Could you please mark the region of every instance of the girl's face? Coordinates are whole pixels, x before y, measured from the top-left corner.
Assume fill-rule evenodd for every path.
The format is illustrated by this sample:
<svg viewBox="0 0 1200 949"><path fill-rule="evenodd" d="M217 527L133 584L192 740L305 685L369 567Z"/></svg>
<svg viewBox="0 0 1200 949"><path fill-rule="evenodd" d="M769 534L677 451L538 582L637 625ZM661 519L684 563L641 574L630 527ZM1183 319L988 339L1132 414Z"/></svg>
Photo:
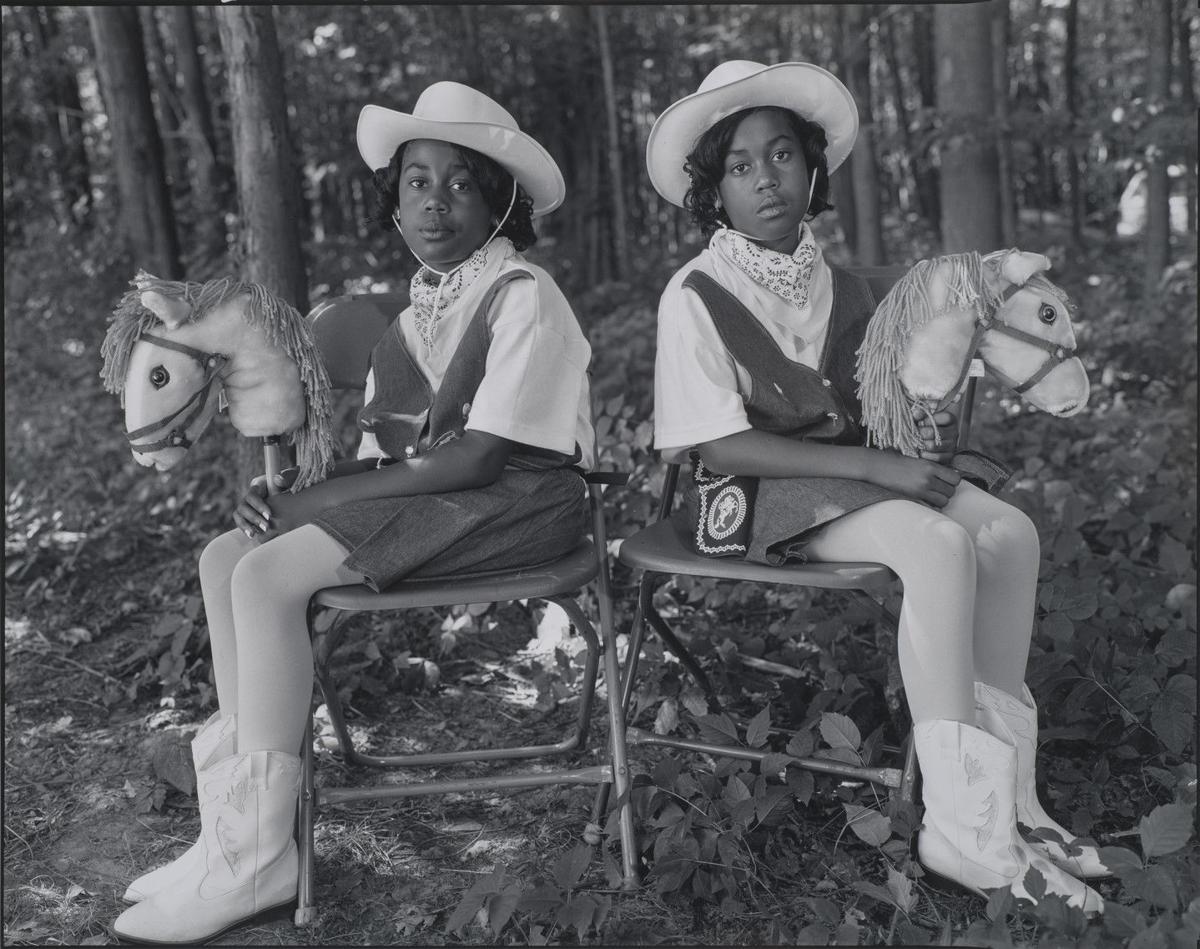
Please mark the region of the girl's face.
<svg viewBox="0 0 1200 949"><path fill-rule="evenodd" d="M475 180L468 171L455 146L439 140L413 140L405 146L399 178L398 197L398 215L403 238L416 255L434 269L445 272L461 263L483 244L494 227L490 210Z"/></svg>
<svg viewBox="0 0 1200 949"><path fill-rule="evenodd" d="M809 198L810 179L801 146L790 125L777 109L757 111L746 117L735 132L724 160L724 176L718 185L718 194L732 228L749 236L766 248L789 254L794 253L799 241L799 228L806 212Z"/></svg>

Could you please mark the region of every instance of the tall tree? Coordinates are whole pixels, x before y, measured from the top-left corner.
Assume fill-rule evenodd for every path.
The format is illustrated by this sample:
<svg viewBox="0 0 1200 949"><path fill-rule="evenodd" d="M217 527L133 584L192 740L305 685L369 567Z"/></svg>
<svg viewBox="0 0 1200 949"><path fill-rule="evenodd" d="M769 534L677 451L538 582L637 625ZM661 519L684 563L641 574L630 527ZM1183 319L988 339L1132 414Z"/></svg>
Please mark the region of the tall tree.
<svg viewBox="0 0 1200 949"><path fill-rule="evenodd" d="M216 258L224 251L226 237L222 210L228 185L228 169L219 159L219 148L207 89L204 78L205 72L193 9L187 5L164 8L173 41L174 74L182 116L182 132L187 142L188 170L191 179L192 209L198 244L193 256Z"/></svg>
<svg viewBox="0 0 1200 949"><path fill-rule="evenodd" d="M162 277L174 279L182 276L178 237L167 183L162 139L154 118L144 51L136 7L90 7L86 10L94 41L101 91L107 110L120 205L121 231L138 265Z"/></svg>
<svg viewBox="0 0 1200 949"><path fill-rule="evenodd" d="M607 160L611 190L613 216L612 226L617 278L622 280L629 272L629 245L624 183L621 156L621 142L612 49L609 40L606 9L602 6L593 6L592 12L596 33L603 80L607 134Z"/></svg>
<svg viewBox="0 0 1200 949"><path fill-rule="evenodd" d="M1148 295L1155 291L1170 260L1170 236L1168 155L1153 130L1163 125L1160 119L1167 107L1170 95L1172 15L1172 0L1153 0L1148 9L1147 110L1150 116L1145 156L1147 175L1145 248L1145 289Z"/></svg>
<svg viewBox="0 0 1200 949"><path fill-rule="evenodd" d="M300 204L296 158L289 133L281 58L271 8L230 6L215 11L228 76L235 173L239 211L239 252L246 277L268 288L304 312L308 306L307 278L298 229Z"/></svg>
<svg viewBox="0 0 1200 949"><path fill-rule="evenodd" d="M997 179L1000 210L1000 223L1001 243L1008 248L1017 243L1017 206L1013 175L1011 135L1012 131L1009 110L1009 75L1007 58L1011 32L1009 7L1007 3L992 4L991 36L993 59L993 91L995 98L995 126L999 133L996 140L997 158Z"/></svg>
<svg viewBox="0 0 1200 949"><path fill-rule="evenodd" d="M76 70L67 59L58 23L59 14L52 6L32 10L40 46L48 61L43 80L45 85L47 129L51 155L48 163L54 182L52 197L61 223L81 220L91 206L91 191L89 179L89 162L84 142L83 113Z"/></svg>
<svg viewBox="0 0 1200 949"><path fill-rule="evenodd" d="M244 277L266 287L304 313L308 308L307 274L300 241L300 196L296 159L288 127L281 59L271 7L230 6L214 10L228 74L235 174L239 211L238 253ZM263 467L256 440L238 439L237 470L243 484Z"/></svg>
<svg viewBox="0 0 1200 949"><path fill-rule="evenodd" d="M942 241L944 252L993 249L1003 243L1000 227L997 153L991 128L995 109L992 66L991 12L986 4L938 5L934 11L937 66L937 104L942 123L940 139L940 199L942 214Z"/></svg>
<svg viewBox="0 0 1200 949"><path fill-rule="evenodd" d="M1076 142L1078 131L1078 37L1079 31L1078 0L1068 0L1064 13L1065 23L1064 61L1063 66L1064 98L1064 108L1068 125L1065 155L1070 208L1069 215L1072 239L1076 247L1083 246L1083 225L1086 214L1086 204L1083 193L1081 159Z"/></svg>
<svg viewBox="0 0 1200 949"><path fill-rule="evenodd" d="M884 256L881 219L879 174L875 151L876 136L871 98L870 67L871 13L867 5L855 4L838 11L843 15L842 36L846 83L858 107L860 122L858 138L849 163L854 192L855 236L855 260L862 266L874 266L883 263Z"/></svg>

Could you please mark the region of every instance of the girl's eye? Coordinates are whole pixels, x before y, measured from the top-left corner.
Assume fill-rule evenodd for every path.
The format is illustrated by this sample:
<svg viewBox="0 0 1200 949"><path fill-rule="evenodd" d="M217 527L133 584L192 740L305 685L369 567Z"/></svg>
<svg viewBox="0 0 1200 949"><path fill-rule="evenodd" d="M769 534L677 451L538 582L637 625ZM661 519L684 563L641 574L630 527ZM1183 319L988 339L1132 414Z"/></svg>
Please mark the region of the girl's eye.
<svg viewBox="0 0 1200 949"><path fill-rule="evenodd" d="M466 192L471 190L473 184L468 180L457 180L451 183L451 187L456 190Z"/></svg>
<svg viewBox="0 0 1200 949"><path fill-rule="evenodd" d="M775 160L784 161L790 158L792 153L789 149L779 149L774 155Z"/></svg>
<svg viewBox="0 0 1200 949"><path fill-rule="evenodd" d="M422 178L410 178L407 185L411 188L418 188L423 186L426 181Z"/></svg>
<svg viewBox="0 0 1200 949"><path fill-rule="evenodd" d="M1051 304L1043 303L1039 310L1039 319L1045 324L1049 325L1055 322L1057 315L1055 308Z"/></svg>
<svg viewBox="0 0 1200 949"><path fill-rule="evenodd" d="M743 162L739 162L730 168L727 173L730 174L742 174L749 166Z"/></svg>
<svg viewBox="0 0 1200 949"><path fill-rule="evenodd" d="M151 370L149 378L151 383L155 389L160 389L169 383L170 379L169 372L162 366L160 365L155 367Z"/></svg>

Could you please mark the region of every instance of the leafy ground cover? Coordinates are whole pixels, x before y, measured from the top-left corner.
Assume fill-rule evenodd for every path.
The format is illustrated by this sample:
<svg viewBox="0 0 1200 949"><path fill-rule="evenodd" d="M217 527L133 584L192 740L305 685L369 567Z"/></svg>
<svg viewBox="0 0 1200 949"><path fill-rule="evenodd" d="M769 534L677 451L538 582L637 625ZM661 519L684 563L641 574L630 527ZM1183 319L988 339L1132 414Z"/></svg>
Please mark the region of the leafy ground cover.
<svg viewBox="0 0 1200 949"><path fill-rule="evenodd" d="M1007 495L1039 524L1044 554L1030 683L1043 708L1042 798L1064 825L1105 845L1119 875L1099 885L1110 904L1104 919L1087 922L1051 897L1034 909L954 892L923 875L910 853L919 814L870 786L782 770L787 755L814 754L877 764L906 728L891 644L861 605L829 595L707 583L673 583L656 593L664 613L678 619L712 676L727 714L710 706L672 659L650 643L635 700L638 727L663 733L734 739L769 755L761 766L639 749L635 795L648 883L637 893L620 893L612 835L594 849L581 841L592 793L578 788L337 807L317 825L319 924L303 931L282 920L229 933L224 944L897 944L1193 946L1200 935L1200 856L1194 843L1196 330L1194 260L1177 267L1149 303L1128 283L1137 252L1124 246L1072 258L1040 234L1027 242L1055 256L1059 279L1079 304L1080 346L1095 386L1089 411L1065 422L1031 412L987 385L977 413L978 446L1017 468ZM6 437L4 941L8 944L103 944L127 880L188 844L198 825L186 741L214 704L194 562L205 541L223 527L236 490L228 426L209 432L183 470L159 477L129 461L116 400L101 392L97 374L104 319L130 271L102 237L80 244L52 235L6 256ZM521 721L537 739L560 733L576 710L579 645L552 616L508 605L356 620L335 663L355 734L370 749L444 746L510 736ZM597 352L594 373L604 459L634 474L630 489L610 492L610 533L621 538L646 521L662 486L650 449L653 294L670 264L652 261L640 287L604 285L575 295ZM317 735L322 781L347 777L326 730ZM628 629L635 578L616 570L620 630ZM315 271L334 286L355 274L342 258L321 258Z"/></svg>

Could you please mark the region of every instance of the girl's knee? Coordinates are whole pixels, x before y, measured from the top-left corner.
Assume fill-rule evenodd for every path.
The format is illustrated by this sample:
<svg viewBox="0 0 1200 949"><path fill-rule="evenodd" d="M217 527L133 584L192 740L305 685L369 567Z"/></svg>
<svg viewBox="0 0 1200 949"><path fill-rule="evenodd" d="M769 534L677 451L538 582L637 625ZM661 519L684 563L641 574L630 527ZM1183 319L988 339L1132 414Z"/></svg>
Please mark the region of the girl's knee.
<svg viewBox="0 0 1200 949"><path fill-rule="evenodd" d="M969 531L961 525L945 516L929 520L918 537L914 538L914 552L919 557L927 557L939 561L974 565L975 557L975 544Z"/></svg>
<svg viewBox="0 0 1200 949"><path fill-rule="evenodd" d="M253 546L241 531L235 529L219 535L209 542L200 555L198 567L202 584L227 581L237 566Z"/></svg>
<svg viewBox="0 0 1200 949"><path fill-rule="evenodd" d="M1006 510L993 521L991 532L995 540L993 544L995 554L1008 560L1029 560L1036 565L1040 558L1040 541L1037 527L1030 517L1018 508L1008 505Z"/></svg>

